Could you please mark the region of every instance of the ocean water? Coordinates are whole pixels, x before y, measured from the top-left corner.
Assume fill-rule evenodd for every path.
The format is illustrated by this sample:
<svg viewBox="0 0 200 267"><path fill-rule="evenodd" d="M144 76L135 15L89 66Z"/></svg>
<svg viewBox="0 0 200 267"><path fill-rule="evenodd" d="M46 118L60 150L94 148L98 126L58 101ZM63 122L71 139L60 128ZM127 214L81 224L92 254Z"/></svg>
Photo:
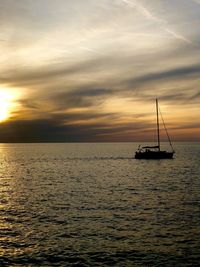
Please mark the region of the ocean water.
<svg viewBox="0 0 200 267"><path fill-rule="evenodd" d="M0 144L0 266L125 266L177 266L199 266L200 258L200 143L175 143L176 152L174 160L133 160L133 155L138 143L89 143L71 144Z"/></svg>

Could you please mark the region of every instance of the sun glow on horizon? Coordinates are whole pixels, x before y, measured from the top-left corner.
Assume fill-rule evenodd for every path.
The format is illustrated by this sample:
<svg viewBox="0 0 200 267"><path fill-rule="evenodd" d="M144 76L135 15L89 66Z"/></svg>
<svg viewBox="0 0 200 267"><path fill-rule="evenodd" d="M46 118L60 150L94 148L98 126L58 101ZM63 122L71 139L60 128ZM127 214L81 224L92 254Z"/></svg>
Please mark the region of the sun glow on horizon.
<svg viewBox="0 0 200 267"><path fill-rule="evenodd" d="M14 94L13 94L9 91L6 89L0 89L0 122L7 120L10 116L10 114L13 108Z"/></svg>

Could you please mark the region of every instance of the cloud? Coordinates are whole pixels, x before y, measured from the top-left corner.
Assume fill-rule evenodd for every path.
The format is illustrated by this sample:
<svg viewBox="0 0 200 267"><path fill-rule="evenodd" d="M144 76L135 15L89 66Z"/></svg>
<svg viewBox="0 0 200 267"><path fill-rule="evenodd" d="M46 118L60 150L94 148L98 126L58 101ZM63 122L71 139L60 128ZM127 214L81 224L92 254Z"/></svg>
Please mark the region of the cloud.
<svg viewBox="0 0 200 267"><path fill-rule="evenodd" d="M76 125L64 122L62 117L55 116L55 118L48 119L34 120L17 120L10 122L6 122L1 125L1 129L0 138L1 142L66 142L74 142L97 141L104 141L113 140L113 136L123 133L128 133L129 138L133 140L134 136L134 128L135 130L135 136L139 137L140 134L136 131L149 127L149 123L142 123L131 125L132 124L118 125L113 125L110 117L110 122L107 120L107 124L103 123L87 123L87 125ZM130 130L133 133L130 137ZM109 117L113 115L108 114Z"/></svg>
<svg viewBox="0 0 200 267"><path fill-rule="evenodd" d="M137 78L133 79L133 83L144 83L154 81L158 81L164 79L168 79L179 78L183 76L186 77L186 76L197 75L200 73L200 65L197 65L193 66L187 66L179 68L172 69L164 71L154 73L150 73Z"/></svg>
<svg viewBox="0 0 200 267"><path fill-rule="evenodd" d="M80 89L74 89L73 91L67 92L56 93L52 95L50 101L61 108L66 108L64 109L75 107L73 108L85 107L96 106L98 102L102 102L106 96L110 95L115 91L111 89L101 88L97 88L91 84Z"/></svg>
<svg viewBox="0 0 200 267"><path fill-rule="evenodd" d="M171 123L180 120L184 126L185 111L180 107L187 104L187 112L192 120L196 120L199 115L198 107L199 101L199 76L200 72L199 49L198 43L200 39L198 6L188 1L168 3L167 1L124 0L108 1L79 0L69 1L62 0L58 1L47 0L41 1L22 0L18 2L12 0L1 2L1 39L6 41L0 43L2 54L0 61L1 66L0 81L0 87L21 91L21 95L17 100L20 108L16 108L9 121L3 124L1 134L2 140L56 141L126 140L139 139L142 131L144 139L152 133L152 118L148 108L153 105L155 97L159 98L168 109L173 105L174 115L170 115ZM175 113L180 117L175 119Z"/></svg>
<svg viewBox="0 0 200 267"><path fill-rule="evenodd" d="M67 77L70 75L77 74L89 71L89 70L96 69L100 68L104 62L105 59L101 57L102 58L97 58L85 60L84 61L73 64L64 64L59 62L55 63L53 63L50 65L38 67L37 68L33 67L28 67L25 69L21 69L17 71L13 69L5 70L7 71L2 71L2 73L0 77L0 82L3 83L9 83L22 86L25 85L32 85L41 83L45 81L46 82L51 84L52 80L58 79L62 77Z"/></svg>

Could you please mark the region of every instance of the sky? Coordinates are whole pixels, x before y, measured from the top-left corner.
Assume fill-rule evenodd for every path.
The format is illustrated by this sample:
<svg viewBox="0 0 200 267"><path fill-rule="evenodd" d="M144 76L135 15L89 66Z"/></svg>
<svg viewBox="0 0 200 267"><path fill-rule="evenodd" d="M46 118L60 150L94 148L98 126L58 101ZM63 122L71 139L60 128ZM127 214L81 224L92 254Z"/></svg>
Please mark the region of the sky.
<svg viewBox="0 0 200 267"><path fill-rule="evenodd" d="M51 142L55 141L78 142L133 141L154 141L156 136L155 98L159 99L160 108L172 140L177 141L200 141L200 0L73 0L0 0L0 142ZM161 139L166 140L163 130Z"/></svg>

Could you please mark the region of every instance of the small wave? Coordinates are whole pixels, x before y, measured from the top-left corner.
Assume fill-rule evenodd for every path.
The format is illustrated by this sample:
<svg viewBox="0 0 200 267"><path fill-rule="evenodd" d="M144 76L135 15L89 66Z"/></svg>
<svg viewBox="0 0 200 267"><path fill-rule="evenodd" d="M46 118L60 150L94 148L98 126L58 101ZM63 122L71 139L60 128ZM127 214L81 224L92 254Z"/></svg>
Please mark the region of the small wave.
<svg viewBox="0 0 200 267"><path fill-rule="evenodd" d="M65 158L68 160L78 160L82 161L83 160L90 161L94 161L109 160L130 160L134 158L128 157L75 157L73 158Z"/></svg>

